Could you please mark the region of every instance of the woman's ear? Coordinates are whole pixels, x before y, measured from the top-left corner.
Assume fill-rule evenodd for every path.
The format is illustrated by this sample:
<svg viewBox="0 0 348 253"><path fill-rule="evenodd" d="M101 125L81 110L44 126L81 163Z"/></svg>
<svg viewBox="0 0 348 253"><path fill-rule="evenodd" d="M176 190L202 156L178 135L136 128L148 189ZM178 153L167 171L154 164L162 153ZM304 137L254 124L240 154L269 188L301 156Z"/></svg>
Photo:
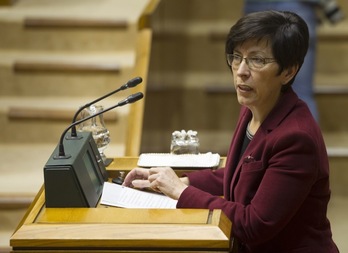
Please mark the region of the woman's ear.
<svg viewBox="0 0 348 253"><path fill-rule="evenodd" d="M283 70L282 74L283 80L283 85L287 84L293 77L297 74L299 67L298 65L293 65L295 66L292 66L284 70Z"/></svg>

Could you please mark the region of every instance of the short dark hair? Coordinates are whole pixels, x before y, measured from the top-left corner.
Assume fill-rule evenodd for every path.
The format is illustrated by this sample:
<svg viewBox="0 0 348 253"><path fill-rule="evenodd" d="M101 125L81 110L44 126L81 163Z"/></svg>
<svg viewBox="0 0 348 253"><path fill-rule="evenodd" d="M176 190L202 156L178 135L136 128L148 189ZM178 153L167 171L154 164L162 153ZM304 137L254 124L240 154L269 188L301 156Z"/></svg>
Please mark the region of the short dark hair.
<svg viewBox="0 0 348 253"><path fill-rule="evenodd" d="M308 49L309 41L309 32L306 22L299 16L293 12L285 11L276 11L270 10L268 11L255 12L246 15L237 21L237 23L232 26L227 37L225 50L227 54L232 54L236 46L241 44L247 40L254 39L260 40L266 38L271 45L273 56L276 60L280 68L278 73L280 73L287 68L298 65L300 70ZM296 75L288 84L292 84Z"/></svg>

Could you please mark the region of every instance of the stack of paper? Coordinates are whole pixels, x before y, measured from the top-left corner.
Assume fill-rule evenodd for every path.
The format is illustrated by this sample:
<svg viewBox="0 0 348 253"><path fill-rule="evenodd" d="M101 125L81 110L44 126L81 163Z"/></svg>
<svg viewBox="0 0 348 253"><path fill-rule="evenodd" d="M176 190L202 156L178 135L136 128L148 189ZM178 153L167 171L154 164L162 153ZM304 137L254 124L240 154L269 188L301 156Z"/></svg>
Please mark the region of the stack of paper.
<svg viewBox="0 0 348 253"><path fill-rule="evenodd" d="M220 161L220 154L214 154L209 152L202 154L181 154L179 155L167 153L149 153L141 154L138 161L138 166L143 167L157 167L161 166L178 167L186 167L205 168L209 168L218 166Z"/></svg>

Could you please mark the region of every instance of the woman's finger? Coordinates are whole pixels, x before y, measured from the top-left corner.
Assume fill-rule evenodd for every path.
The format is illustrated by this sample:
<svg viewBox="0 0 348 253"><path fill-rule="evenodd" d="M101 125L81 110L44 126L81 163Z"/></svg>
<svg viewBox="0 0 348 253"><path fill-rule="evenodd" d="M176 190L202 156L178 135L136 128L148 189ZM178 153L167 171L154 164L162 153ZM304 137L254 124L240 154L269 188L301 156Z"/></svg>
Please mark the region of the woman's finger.
<svg viewBox="0 0 348 253"><path fill-rule="evenodd" d="M149 180L141 180L135 179L137 180L133 180L132 183L133 187L138 188L147 188L151 187L150 184L151 184Z"/></svg>

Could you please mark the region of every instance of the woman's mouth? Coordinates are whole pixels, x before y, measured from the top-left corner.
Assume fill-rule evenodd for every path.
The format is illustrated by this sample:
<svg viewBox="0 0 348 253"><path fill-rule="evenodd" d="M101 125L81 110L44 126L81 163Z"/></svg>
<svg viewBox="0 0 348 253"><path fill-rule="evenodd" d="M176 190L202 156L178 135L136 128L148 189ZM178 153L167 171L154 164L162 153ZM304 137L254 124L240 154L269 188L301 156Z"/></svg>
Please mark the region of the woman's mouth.
<svg viewBox="0 0 348 253"><path fill-rule="evenodd" d="M252 91L252 88L250 86L246 85L237 85L238 90L242 91L243 92L247 92Z"/></svg>

